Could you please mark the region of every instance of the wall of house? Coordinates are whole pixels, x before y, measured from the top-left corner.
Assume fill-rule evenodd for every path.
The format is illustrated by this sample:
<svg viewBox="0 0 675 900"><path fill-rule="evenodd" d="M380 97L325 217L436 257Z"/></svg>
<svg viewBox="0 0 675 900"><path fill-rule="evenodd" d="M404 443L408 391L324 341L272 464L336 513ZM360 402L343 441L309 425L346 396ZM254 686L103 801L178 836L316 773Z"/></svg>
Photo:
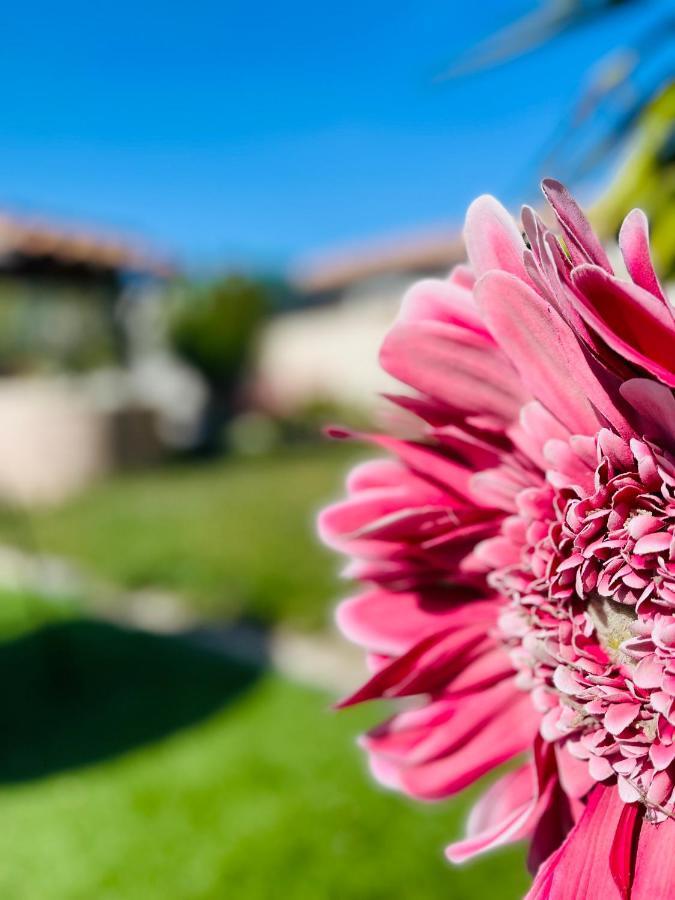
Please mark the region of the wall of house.
<svg viewBox="0 0 675 900"><path fill-rule="evenodd" d="M411 282L411 277L390 277L350 287L332 304L281 315L271 320L266 327L260 342L254 376L254 392L257 402L266 409L281 415L294 414L316 403L322 403L369 412L378 404L378 393L396 388L396 383L379 368L378 353L384 335L396 316L402 295Z"/></svg>

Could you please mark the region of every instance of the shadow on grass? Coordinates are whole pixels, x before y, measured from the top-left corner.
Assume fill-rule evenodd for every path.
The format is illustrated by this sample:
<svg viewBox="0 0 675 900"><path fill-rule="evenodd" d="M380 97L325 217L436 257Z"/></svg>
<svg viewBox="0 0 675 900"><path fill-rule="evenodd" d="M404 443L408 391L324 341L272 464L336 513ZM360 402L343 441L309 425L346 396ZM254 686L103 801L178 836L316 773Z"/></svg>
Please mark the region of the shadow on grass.
<svg viewBox="0 0 675 900"><path fill-rule="evenodd" d="M176 638L161 637L94 622L78 621L42 628L16 640L0 644L0 782L23 781L102 760L156 740L197 721L235 700L257 680L263 667L243 663Z"/></svg>

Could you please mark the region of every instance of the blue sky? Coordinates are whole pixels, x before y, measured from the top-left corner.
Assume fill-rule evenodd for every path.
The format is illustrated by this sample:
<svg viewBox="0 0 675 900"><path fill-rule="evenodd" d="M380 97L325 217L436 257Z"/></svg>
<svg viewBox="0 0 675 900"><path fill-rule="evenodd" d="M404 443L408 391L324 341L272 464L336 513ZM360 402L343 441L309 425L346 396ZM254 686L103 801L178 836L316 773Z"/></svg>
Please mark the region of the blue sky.
<svg viewBox="0 0 675 900"><path fill-rule="evenodd" d="M249 0L80 2L36 2L24 13L5 11L0 38L0 203L13 208L140 234L194 265L236 261L278 266L316 251L422 227L460 222L464 207L475 194L488 190L510 201L532 199L522 185L528 164L569 105L588 65L620 41L666 1L647 0L614 15L611 26L590 26L506 67L458 82L434 84L433 76L471 43L535 6L523 0L486 0L471 3L448 0L365 0L320 5L303 0L258 4Z"/></svg>

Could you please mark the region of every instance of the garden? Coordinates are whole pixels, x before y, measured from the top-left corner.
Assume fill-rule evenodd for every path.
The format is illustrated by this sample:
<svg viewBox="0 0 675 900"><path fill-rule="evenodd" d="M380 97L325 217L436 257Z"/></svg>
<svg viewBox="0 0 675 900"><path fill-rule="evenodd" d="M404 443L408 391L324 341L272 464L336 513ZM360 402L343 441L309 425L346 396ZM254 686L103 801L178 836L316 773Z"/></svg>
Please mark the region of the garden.
<svg viewBox="0 0 675 900"><path fill-rule="evenodd" d="M675 895L675 23L671 0L606 0L401 4L136 4L118 0L113 11L44 4L3 17L3 131L0 142L0 900L659 900Z"/></svg>

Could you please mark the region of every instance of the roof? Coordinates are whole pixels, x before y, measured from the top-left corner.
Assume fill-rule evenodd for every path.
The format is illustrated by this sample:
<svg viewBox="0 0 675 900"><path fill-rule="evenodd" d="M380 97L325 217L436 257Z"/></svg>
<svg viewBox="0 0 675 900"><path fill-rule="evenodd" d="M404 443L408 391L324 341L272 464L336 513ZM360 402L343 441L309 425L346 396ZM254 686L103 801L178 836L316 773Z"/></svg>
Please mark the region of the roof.
<svg viewBox="0 0 675 900"><path fill-rule="evenodd" d="M47 259L64 265L82 266L109 271L120 271L164 278L173 274L175 270L168 260L131 240L98 233L87 229L60 225L35 217L23 217L0 211L0 259L11 259L16 256L35 259Z"/></svg>
<svg viewBox="0 0 675 900"><path fill-rule="evenodd" d="M291 280L297 289L305 293L320 293L343 289L354 283L376 276L405 273L420 273L446 270L465 259L466 255L461 236L457 231L449 228L429 231L383 241L371 242L355 248L327 254L299 262L291 271Z"/></svg>

